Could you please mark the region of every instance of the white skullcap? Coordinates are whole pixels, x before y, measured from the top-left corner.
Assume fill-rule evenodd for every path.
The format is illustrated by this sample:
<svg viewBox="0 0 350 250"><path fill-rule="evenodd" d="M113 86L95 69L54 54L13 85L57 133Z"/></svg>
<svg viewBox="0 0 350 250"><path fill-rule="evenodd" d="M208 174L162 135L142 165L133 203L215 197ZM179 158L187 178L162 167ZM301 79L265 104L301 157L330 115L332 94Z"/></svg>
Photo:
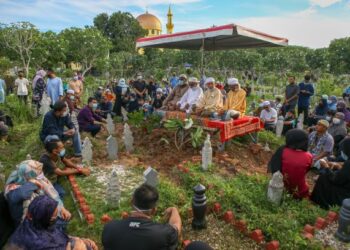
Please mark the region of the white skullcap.
<svg viewBox="0 0 350 250"><path fill-rule="evenodd" d="M263 107L270 106L271 105L269 101L264 101L262 104Z"/></svg>
<svg viewBox="0 0 350 250"><path fill-rule="evenodd" d="M237 78L229 78L227 81L228 85L234 85L239 84L239 82Z"/></svg>
<svg viewBox="0 0 350 250"><path fill-rule="evenodd" d="M141 80L142 79L142 75L138 75L137 78L137 80Z"/></svg>
<svg viewBox="0 0 350 250"><path fill-rule="evenodd" d="M158 88L157 87L156 92L160 93L164 93L163 92L162 88Z"/></svg>
<svg viewBox="0 0 350 250"><path fill-rule="evenodd" d="M68 89L67 92L67 94L74 94L75 93L73 89Z"/></svg>
<svg viewBox="0 0 350 250"><path fill-rule="evenodd" d="M190 77L189 80L189 82L194 82L198 83L199 82L197 78L195 77Z"/></svg>
<svg viewBox="0 0 350 250"><path fill-rule="evenodd" d="M103 88L104 87L100 86L97 88L102 90Z"/></svg>
<svg viewBox="0 0 350 250"><path fill-rule="evenodd" d="M104 90L107 92L111 92L111 90L109 89Z"/></svg>
<svg viewBox="0 0 350 250"><path fill-rule="evenodd" d="M208 77L207 79L206 77L205 84L206 85L209 83L215 83L215 79L212 77Z"/></svg>
<svg viewBox="0 0 350 250"><path fill-rule="evenodd" d="M125 83L125 79L124 78L120 78L122 79L119 79L119 84L124 84Z"/></svg>
<svg viewBox="0 0 350 250"><path fill-rule="evenodd" d="M179 77L179 78L183 78L187 79L187 76L185 74L181 74Z"/></svg>

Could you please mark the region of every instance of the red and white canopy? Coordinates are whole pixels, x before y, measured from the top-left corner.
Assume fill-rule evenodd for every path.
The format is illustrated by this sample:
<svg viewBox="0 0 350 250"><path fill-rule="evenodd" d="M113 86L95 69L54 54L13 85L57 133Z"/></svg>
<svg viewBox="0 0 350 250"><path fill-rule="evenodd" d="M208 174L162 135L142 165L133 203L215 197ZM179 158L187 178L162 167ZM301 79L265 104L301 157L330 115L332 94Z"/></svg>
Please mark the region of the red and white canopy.
<svg viewBox="0 0 350 250"><path fill-rule="evenodd" d="M204 50L224 50L240 48L250 48L267 47L284 46L288 45L288 39L277 37L260 32L237 25L233 24L228 24L230 25L219 26L206 29L203 29L166 35L162 35L153 37L141 38L137 40L136 45L137 48L159 48L182 49L199 50L203 47Z"/></svg>

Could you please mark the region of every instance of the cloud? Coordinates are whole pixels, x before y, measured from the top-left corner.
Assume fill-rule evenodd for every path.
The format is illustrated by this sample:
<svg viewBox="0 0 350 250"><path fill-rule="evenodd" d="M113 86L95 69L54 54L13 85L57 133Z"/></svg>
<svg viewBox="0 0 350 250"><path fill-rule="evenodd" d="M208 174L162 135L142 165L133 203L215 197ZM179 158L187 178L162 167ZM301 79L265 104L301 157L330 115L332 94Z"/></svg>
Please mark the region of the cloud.
<svg viewBox="0 0 350 250"><path fill-rule="evenodd" d="M318 6L324 8L328 7L337 3L341 2L343 0L310 0L311 5L316 6Z"/></svg>

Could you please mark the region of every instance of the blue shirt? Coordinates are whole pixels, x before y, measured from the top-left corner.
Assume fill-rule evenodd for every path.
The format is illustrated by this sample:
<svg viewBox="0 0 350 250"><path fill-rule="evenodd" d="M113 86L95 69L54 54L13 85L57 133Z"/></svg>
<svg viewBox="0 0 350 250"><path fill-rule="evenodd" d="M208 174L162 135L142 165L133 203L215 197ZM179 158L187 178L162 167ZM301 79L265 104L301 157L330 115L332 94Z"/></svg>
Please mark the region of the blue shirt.
<svg viewBox="0 0 350 250"><path fill-rule="evenodd" d="M313 83L307 83L301 82L303 83L299 83L299 92L298 107L309 107L310 105L310 98L313 94L314 96L314 88L312 84ZM310 93L303 93L300 91L305 90L309 92Z"/></svg>
<svg viewBox="0 0 350 250"><path fill-rule="evenodd" d="M348 87L344 90L344 94L349 95L350 95L350 86Z"/></svg>
<svg viewBox="0 0 350 250"><path fill-rule="evenodd" d="M63 96L63 84L61 78L57 77L51 79L49 78L47 81L47 93L48 95L51 99L51 103L53 104L57 101L59 100L60 96Z"/></svg>
<svg viewBox="0 0 350 250"><path fill-rule="evenodd" d="M173 89L177 86L178 82L178 78L175 76L174 76L170 78L170 82L171 86Z"/></svg>
<svg viewBox="0 0 350 250"><path fill-rule="evenodd" d="M42 129L40 132L40 138L43 142L47 136L50 135L57 135L62 141L64 134L63 136L65 126L69 128L70 129L75 128L75 127L70 118L68 115L63 117L59 117L55 116L54 111L52 110L47 113L46 114L43 121Z"/></svg>

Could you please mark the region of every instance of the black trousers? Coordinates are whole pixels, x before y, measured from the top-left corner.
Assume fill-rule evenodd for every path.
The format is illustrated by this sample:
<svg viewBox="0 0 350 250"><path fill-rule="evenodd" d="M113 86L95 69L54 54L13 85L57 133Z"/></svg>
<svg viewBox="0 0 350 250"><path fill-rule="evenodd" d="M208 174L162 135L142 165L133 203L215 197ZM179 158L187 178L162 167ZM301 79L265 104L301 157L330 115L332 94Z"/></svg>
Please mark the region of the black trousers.
<svg viewBox="0 0 350 250"><path fill-rule="evenodd" d="M298 117L302 112L304 115L304 125L308 125L308 119L309 111L309 107L302 107L298 106Z"/></svg>

